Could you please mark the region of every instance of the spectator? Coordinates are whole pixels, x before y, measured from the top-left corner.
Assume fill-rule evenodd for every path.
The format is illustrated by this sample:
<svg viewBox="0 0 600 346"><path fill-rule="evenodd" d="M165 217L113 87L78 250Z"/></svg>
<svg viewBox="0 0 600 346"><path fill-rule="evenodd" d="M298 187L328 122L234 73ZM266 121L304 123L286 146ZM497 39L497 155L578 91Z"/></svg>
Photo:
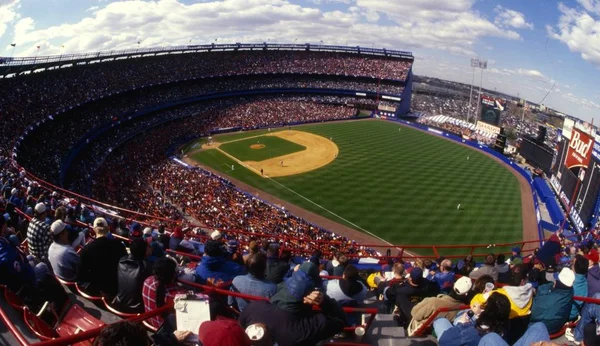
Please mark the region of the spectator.
<svg viewBox="0 0 600 346"><path fill-rule="evenodd" d="M509 343L514 346L528 346L532 345L549 346L560 346L550 341L550 336L547 329L543 323L538 322L533 324L528 328L526 330L514 344ZM480 341L479 345L484 346L492 345L495 346L510 346L498 333L487 333Z"/></svg>
<svg viewBox="0 0 600 346"><path fill-rule="evenodd" d="M211 233L211 238L213 241L217 241L220 242L222 238L222 233L217 230L216 230Z"/></svg>
<svg viewBox="0 0 600 346"><path fill-rule="evenodd" d="M561 251L561 246L559 238L556 234L553 234L544 244L540 249L535 256L538 260L546 265L552 264L552 263L556 264L557 258Z"/></svg>
<svg viewBox="0 0 600 346"><path fill-rule="evenodd" d="M244 262L243 257L238 251L238 241L234 239L227 241L226 250L226 258L239 265L244 265Z"/></svg>
<svg viewBox="0 0 600 346"><path fill-rule="evenodd" d="M450 259L445 259L440 262L439 271L430 271L429 279L437 284L442 292L448 293L452 291L452 289L455 279L455 273L451 271L452 269L452 263Z"/></svg>
<svg viewBox="0 0 600 346"><path fill-rule="evenodd" d="M176 251L178 246L184 238L184 235L182 230L181 227L176 227L170 239L168 248L171 250Z"/></svg>
<svg viewBox="0 0 600 346"><path fill-rule="evenodd" d="M545 324L550 334L552 334L560 330L569 318L573 300L573 284L575 280L575 275L571 269L567 268L563 268L558 277L557 281L553 283L549 283L539 286L535 296L531 310L530 323L541 322Z"/></svg>
<svg viewBox="0 0 600 346"><path fill-rule="evenodd" d="M249 346L252 344L249 338L236 320L223 319L223 320L209 321L203 322L200 326L198 333L198 336L202 346Z"/></svg>
<svg viewBox="0 0 600 346"><path fill-rule="evenodd" d="M118 226L115 232L115 234L123 238L124 238L128 239L130 234L129 230L127 228L126 221L127 220L123 218L119 218L118 221Z"/></svg>
<svg viewBox="0 0 600 346"><path fill-rule="evenodd" d="M82 249L80 254L81 262L77 276L77 280L85 291L93 295L98 295L102 293L112 298L116 295L117 289L117 276L118 264L121 258L127 254L124 246L119 240L108 238L108 224L104 218L96 218L93 224L93 228L96 235L96 239L88 244Z"/></svg>
<svg viewBox="0 0 600 346"><path fill-rule="evenodd" d="M338 251L334 254L334 256L332 260L327 262L326 265L326 269L328 273L328 275L333 276L340 276L343 274L345 267L347 264L347 258L342 252ZM341 268L336 271L337 266L342 266L342 268ZM342 261L339 260L342 259Z"/></svg>
<svg viewBox="0 0 600 346"><path fill-rule="evenodd" d="M515 265L522 264L523 262L521 254L521 248L519 247L513 247L512 250L512 255L509 259L510 261L510 265Z"/></svg>
<svg viewBox="0 0 600 346"><path fill-rule="evenodd" d="M130 240L131 239L141 238L143 234L142 231L142 227L140 223L134 222L135 223L131 224L129 236Z"/></svg>
<svg viewBox="0 0 600 346"><path fill-rule="evenodd" d="M256 296L270 298L276 293L277 287L275 284L270 282L265 279L265 274L267 263L266 255L259 253L250 256L246 263L246 267L248 274L241 276L234 277L231 287L231 291ZM234 300L240 312L248 305L248 301L246 299L237 297L234 299L233 297L229 297L229 304L233 306Z"/></svg>
<svg viewBox="0 0 600 346"><path fill-rule="evenodd" d="M475 267L475 263L473 259L473 256L469 254L469 255L466 256L464 260L459 261L456 265L454 269L455 272L460 275L465 276L469 275L474 269Z"/></svg>
<svg viewBox="0 0 600 346"><path fill-rule="evenodd" d="M42 203L37 203L34 209L34 215L30 222L27 230L28 248L29 253L41 261L47 262L48 258L48 252L52 239L49 225L44 222L47 216L46 204Z"/></svg>
<svg viewBox="0 0 600 346"><path fill-rule="evenodd" d="M177 263L168 257L164 257L157 260L153 267L153 275L149 276L144 282L142 291L142 295L144 306L146 312L152 311L165 305L173 303L177 294L184 294L188 291L182 288L175 283L176 277L176 273ZM163 316L156 316L149 319L148 321L153 327L158 328L163 324Z"/></svg>
<svg viewBox="0 0 600 346"><path fill-rule="evenodd" d="M226 282L230 282L237 276L246 274L243 267L233 262L225 260L222 251L221 243L210 239L205 245L205 252L203 257L196 269L196 280L200 283L205 284L210 278L216 282L221 281Z"/></svg>
<svg viewBox="0 0 600 346"><path fill-rule="evenodd" d="M154 262L156 259L164 256L164 252L159 242L154 239L154 236L153 231L151 227L146 227L143 231L143 239L147 242L151 249L151 253L148 257L149 262Z"/></svg>
<svg viewBox="0 0 600 346"><path fill-rule="evenodd" d="M165 233L165 225L161 224L158 228L158 240L164 250L169 249L170 240L170 236L169 235Z"/></svg>
<svg viewBox="0 0 600 346"><path fill-rule="evenodd" d="M440 346L466 345L471 346L478 345L482 337L490 333L497 333L500 337L504 335L508 327L509 323L510 303L507 297L498 293L492 293L486 302L485 308L474 323L465 313L454 327L447 318L436 319L433 324L434 329Z"/></svg>
<svg viewBox="0 0 600 346"><path fill-rule="evenodd" d="M399 314L397 318L397 322L401 326L407 327L412 317L411 314L412 308L425 297L437 295L440 291L438 285L423 278L423 270L417 266L411 270L408 280L407 280L397 287L395 291L396 299L396 304ZM388 292L388 297L394 293Z"/></svg>
<svg viewBox="0 0 600 346"><path fill-rule="evenodd" d="M247 259L253 254L255 254L259 252L260 250L260 246L258 242L256 241L251 241L248 247L248 254L244 255L243 258L244 262L247 262Z"/></svg>
<svg viewBox="0 0 600 346"><path fill-rule="evenodd" d="M144 312L144 305L142 295L142 290L144 285L144 281L152 274L152 264L146 260L147 256L151 253L151 249L145 241L141 239L135 239L131 241L129 255L121 258L118 264L117 281L117 294L113 302L113 306L120 311L128 313L139 313Z"/></svg>
<svg viewBox="0 0 600 346"><path fill-rule="evenodd" d="M510 270L510 266L504 261L506 261L505 256L504 254L499 254L497 257L495 267L498 273L498 282L503 283L507 283L510 279L511 274Z"/></svg>
<svg viewBox="0 0 600 346"><path fill-rule="evenodd" d="M494 289L494 282L493 278L489 275L484 275L476 279L473 284L472 289L469 293L469 301L471 301L475 295L490 292ZM491 289L488 289L488 284L491 284Z"/></svg>
<svg viewBox="0 0 600 346"><path fill-rule="evenodd" d="M412 312L411 310L412 319L408 329L409 336L412 336L412 332L416 331L434 312L440 308L448 308L455 309L462 305L468 304L468 294L472 287L472 281L467 277L460 277L454 284L453 290L451 290L449 294L441 294L436 297L425 298L425 299L413 307ZM457 309L453 311L439 313L437 318L446 318L450 321L454 320L458 312Z"/></svg>
<svg viewBox="0 0 600 346"><path fill-rule="evenodd" d="M587 277L588 293L588 297L593 297L596 293L600 293L600 268L598 262L600 261L600 257L597 251L593 249L585 256L589 261L589 265Z"/></svg>
<svg viewBox="0 0 600 346"><path fill-rule="evenodd" d="M345 324L345 315L335 301L319 291L313 289L321 285L321 280L318 274L318 268L313 262L305 262L295 270L291 277L286 279L279 287L278 292L268 301L254 301L249 304L240 315L239 321L243 328L256 323L263 323L272 335L273 342L281 346L310 346L315 345L320 341L331 337L340 332ZM313 311L312 305L320 306L320 311Z"/></svg>
<svg viewBox="0 0 600 346"><path fill-rule="evenodd" d="M405 279L405 269L403 263L395 263L392 268L393 276L390 280L387 280L383 277L375 277L373 283L376 288L377 294L383 298L387 302L395 302L397 289L400 285L404 283Z"/></svg>
<svg viewBox="0 0 600 346"><path fill-rule="evenodd" d="M273 247L270 247L267 252L267 262L266 277L268 281L278 284L282 282L285 275L289 272L290 268L291 253L288 249L281 252L281 257L277 258L277 249Z"/></svg>
<svg viewBox="0 0 600 346"><path fill-rule="evenodd" d="M572 265L572 269L575 274L575 280L573 286L574 296L587 297L588 295L588 284L586 279L588 272L589 260L581 255L576 255L575 260ZM573 300L573 302L569 319L571 321L575 321L579 316L583 307L583 302Z"/></svg>
<svg viewBox="0 0 600 346"><path fill-rule="evenodd" d="M581 311L581 317L577 323L575 329L568 328L565 333L565 337L576 345L580 345L583 340L587 339L585 330L591 323L595 328L599 322L600 324L600 304L586 303ZM600 299L600 293L596 293L592 298L596 299ZM587 346L588 342L586 340L585 345ZM596 343L591 345L597 345Z"/></svg>
<svg viewBox="0 0 600 346"><path fill-rule="evenodd" d="M367 289L363 283L359 281L359 274L357 268L352 265L347 265L344 271L342 279L336 280L328 280L326 287L326 294L331 298L343 304L343 305L354 306L362 303L366 297Z"/></svg>
<svg viewBox="0 0 600 346"><path fill-rule="evenodd" d="M498 280L498 272L495 266L495 254L490 254L486 256L484 265L478 269L474 269L469 275L470 278L475 280L484 275L490 275L496 283Z"/></svg>
<svg viewBox="0 0 600 346"><path fill-rule="evenodd" d="M64 222L60 220L56 220L50 227L53 238L53 241L49 248L49 261L54 272L54 274L63 280L71 282L75 281L77 275L77 271L80 264L80 257L71 246L69 240L69 233Z"/></svg>

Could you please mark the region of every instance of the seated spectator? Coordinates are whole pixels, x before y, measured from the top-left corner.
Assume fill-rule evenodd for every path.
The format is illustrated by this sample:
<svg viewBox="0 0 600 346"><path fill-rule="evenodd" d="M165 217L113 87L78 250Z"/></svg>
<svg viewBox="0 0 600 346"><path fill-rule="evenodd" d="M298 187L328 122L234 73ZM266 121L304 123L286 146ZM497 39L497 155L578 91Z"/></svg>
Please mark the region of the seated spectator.
<svg viewBox="0 0 600 346"><path fill-rule="evenodd" d="M332 260L327 262L326 265L326 269L328 273L328 275L333 276L340 276L342 275L344 271L348 261L346 256L341 252L337 251L334 255L333 259Z"/></svg>
<svg viewBox="0 0 600 346"><path fill-rule="evenodd" d="M498 272L495 266L495 254L490 254L486 256L484 265L477 269L475 269L469 274L468 274L470 278L475 280L484 275L490 275L496 283L498 280Z"/></svg>
<svg viewBox="0 0 600 346"><path fill-rule="evenodd" d="M432 324L440 346L460 346L464 345L471 346L476 346L486 334L493 333L503 336L508 328L509 324L510 303L507 297L498 293L492 293L487 300L483 310L475 322L466 314L462 315L461 320L455 322L458 324L454 327L451 322L445 318L436 319Z"/></svg>
<svg viewBox="0 0 600 346"><path fill-rule="evenodd" d="M131 240L129 255L121 258L118 264L117 289L117 294L112 303L117 310L128 313L139 313L144 312L144 306L142 296L142 289L145 281L152 273L152 264L145 259L152 250L145 241L140 239Z"/></svg>
<svg viewBox="0 0 600 346"><path fill-rule="evenodd" d="M48 251L52 240L50 228L49 224L45 223L47 215L47 209L45 203L37 203L34 209L34 214L29 224L27 231L28 249L29 253L41 261L46 262L48 261Z"/></svg>
<svg viewBox="0 0 600 346"><path fill-rule="evenodd" d="M108 238L108 224L104 218L96 218L93 224L93 228L96 235L96 239L87 244L80 252L81 261L77 276L77 280L85 291L93 295L105 294L112 299L117 293L117 276L118 264L121 258L127 254L124 246L119 240Z"/></svg>
<svg viewBox="0 0 600 346"><path fill-rule="evenodd" d="M346 323L346 318L344 313L335 301L313 287L321 286L321 279L318 274L318 268L313 262L306 262L296 268L291 277L286 279L279 287L277 293L268 301L254 301L249 304L240 315L239 321L243 329L255 323L264 324L272 335L272 340L280 346L312 346L341 332ZM320 311L313 311L312 305L320 306Z"/></svg>
<svg viewBox="0 0 600 346"><path fill-rule="evenodd" d="M143 234L142 231L142 225L136 222L135 221L132 225L131 223L129 237L131 239L141 238Z"/></svg>
<svg viewBox="0 0 600 346"><path fill-rule="evenodd" d="M396 300L396 290L405 280L405 269L403 263L395 263L392 269L393 276L390 280L386 280L385 277L379 276L375 276L373 279L373 283L376 289L378 296L382 296L384 300L394 303Z"/></svg>
<svg viewBox="0 0 600 346"><path fill-rule="evenodd" d="M362 304L366 297L367 289L363 283L359 281L359 273L357 268L352 265L347 265L342 276L342 279L336 280L329 280L326 285L326 294L333 299L344 304L352 303L352 305Z"/></svg>
<svg viewBox="0 0 600 346"><path fill-rule="evenodd" d="M274 247L270 247L267 252L267 262L266 277L268 281L278 284L282 282L285 275L289 272L290 268L291 252L287 250L282 251L280 258L277 255L278 250Z"/></svg>
<svg viewBox="0 0 600 346"><path fill-rule="evenodd" d="M80 264L80 257L71 246L69 239L69 233L64 222L60 220L56 220L50 227L53 238L53 243L50 245L48 254L50 263L55 275L61 279L70 282L75 281L77 275L77 271Z"/></svg>
<svg viewBox="0 0 600 346"><path fill-rule="evenodd" d="M600 293L600 267L598 263L600 261L600 257L597 251L593 248L585 257L588 259L589 263L587 278L587 283L588 297L593 297L596 293Z"/></svg>
<svg viewBox="0 0 600 346"><path fill-rule="evenodd" d="M205 252L203 257L196 269L196 280L200 283L204 284L210 279L216 282L220 281L227 282L232 281L237 276L245 274L245 268L231 261L227 261L223 255L222 250L221 243L210 239L205 245Z"/></svg>
<svg viewBox="0 0 600 346"><path fill-rule="evenodd" d="M407 280L397 287L395 291L396 299L395 303L398 308L399 314L397 318L397 322L401 326L407 327L412 317L411 312L413 307L424 298L435 296L440 292L438 285L423 278L423 269L416 267L411 270L408 280ZM394 293L388 291L388 296Z"/></svg>
<svg viewBox="0 0 600 346"><path fill-rule="evenodd" d="M451 271L452 269L452 263L450 259L445 259L440 262L439 271L434 270L429 272L428 279L436 283L439 287L441 291L447 293L451 292L455 279L455 273Z"/></svg>
<svg viewBox="0 0 600 346"><path fill-rule="evenodd" d="M521 248L519 247L513 247L512 250L512 255L509 259L510 261L510 265L515 265L522 264L523 262L521 254Z"/></svg>
<svg viewBox="0 0 600 346"><path fill-rule="evenodd" d="M128 239L130 234L129 230L127 228L126 221L127 220L122 218L116 219L115 217L115 220L118 220L118 226L115 232L115 234L123 238L124 238Z"/></svg>
<svg viewBox="0 0 600 346"><path fill-rule="evenodd" d="M65 229L68 233L68 240L71 247L75 249L79 246L85 246L85 238L87 233L87 229L80 231L75 227L68 224L66 220L68 212L66 207L61 206L61 207L56 208L55 213L55 219L63 221L65 224Z"/></svg>
<svg viewBox="0 0 600 346"><path fill-rule="evenodd" d="M543 263L546 267L548 264L552 263L556 264L556 260L561 251L561 244L559 238L556 234L553 234L544 244L535 255L536 259Z"/></svg>
<svg viewBox="0 0 600 346"><path fill-rule="evenodd" d="M148 256L148 260L153 263L157 259L164 256L164 252L161 245L154 237L153 231L151 227L146 227L143 232L143 239L147 242L150 247L151 251L150 255Z"/></svg>
<svg viewBox="0 0 600 346"><path fill-rule="evenodd" d="M169 235L165 233L165 225L161 224L158 228L158 242L162 245L162 249L165 250L169 249L170 237Z"/></svg>
<svg viewBox="0 0 600 346"><path fill-rule="evenodd" d="M464 260L459 261L454 268L454 272L462 276L466 276L470 274L473 270L475 267L475 263L472 255L467 255Z"/></svg>
<svg viewBox="0 0 600 346"><path fill-rule="evenodd" d="M474 297L475 295L490 292L494 289L494 282L492 277L488 275L483 275L478 278L478 279L474 281L472 288L468 295L470 302Z"/></svg>
<svg viewBox="0 0 600 346"><path fill-rule="evenodd" d="M184 239L184 235L182 230L180 227L176 227L170 238L169 245L168 249L175 251L177 250L177 247L182 240Z"/></svg>
<svg viewBox="0 0 600 346"><path fill-rule="evenodd" d="M560 330L570 317L570 313L573 301L573 284L575 280L575 275L572 270L564 267L558 276L558 280L553 283L549 283L539 286L534 299L531 310L530 323L541 322L545 324L550 334L552 334Z"/></svg>
<svg viewBox="0 0 600 346"><path fill-rule="evenodd" d="M467 277L461 277L454 283L454 287L449 294L441 294L436 297L425 298L425 299L413 307L412 312L411 310L412 319L408 329L409 333L409 337L415 331L439 308L450 308L455 309L462 305L468 304L468 294L472 287L472 281ZM450 321L454 320L458 312L457 309L453 311L439 313L437 318L446 318Z"/></svg>
<svg viewBox="0 0 600 346"><path fill-rule="evenodd" d="M498 282L501 283L508 283L509 280L511 275L510 270L510 266L506 263L506 259L504 254L499 254L497 257L495 267L498 273Z"/></svg>
<svg viewBox="0 0 600 346"><path fill-rule="evenodd" d="M572 265L572 269L575 274L575 280L573 286L574 296L587 297L588 295L588 289L587 276L588 272L589 260L581 255L576 255L575 260ZM584 302L573 300L573 302L569 319L571 321L575 321L579 316L583 307Z"/></svg>
<svg viewBox="0 0 600 346"><path fill-rule="evenodd" d="M250 256L246 263L246 267L248 274L240 276L234 278L230 289L234 292L237 292L249 295L270 298L276 293L277 287L275 284L270 282L265 279L265 273L267 262L266 254L258 253ZM232 305L237 302L238 311L242 312L249 302L246 299L237 297L234 299L233 297L229 297L229 304Z"/></svg>
<svg viewBox="0 0 600 346"><path fill-rule="evenodd" d="M244 265L244 262L243 257L238 251L238 241L234 239L227 241L226 248L226 258L231 261L240 265Z"/></svg>
<svg viewBox="0 0 600 346"><path fill-rule="evenodd" d="M142 295L144 306L146 312L152 311L167 304L173 303L177 294L185 294L187 290L177 285L175 281L177 264L171 259L167 257L162 257L156 261L153 266L153 275L149 276L144 282L142 291ZM148 321L153 327L158 328L163 324L163 316L156 316L149 319Z"/></svg>
<svg viewBox="0 0 600 346"><path fill-rule="evenodd" d="M581 317L577 323L575 329L568 328L565 333L565 337L576 345L580 345L583 340L586 339L585 330L587 326L591 324L595 327L600 321L600 304L586 303L583 307L580 315ZM592 298L596 299L600 299L600 293L596 293ZM588 345L587 340L584 345Z"/></svg>
<svg viewBox="0 0 600 346"><path fill-rule="evenodd" d="M212 232L210 238L214 241L221 242L222 240L222 233L217 230L216 230Z"/></svg>
<svg viewBox="0 0 600 346"><path fill-rule="evenodd" d="M244 263L246 262L250 255L260 252L260 246L258 242L256 241L251 241L248 247L248 254L247 254L243 256Z"/></svg>

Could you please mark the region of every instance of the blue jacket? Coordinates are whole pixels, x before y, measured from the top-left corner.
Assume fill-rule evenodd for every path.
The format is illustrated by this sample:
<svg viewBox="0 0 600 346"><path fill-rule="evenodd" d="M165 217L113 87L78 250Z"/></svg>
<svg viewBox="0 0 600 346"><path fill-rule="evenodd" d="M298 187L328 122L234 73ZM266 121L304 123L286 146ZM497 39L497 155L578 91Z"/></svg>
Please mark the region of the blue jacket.
<svg viewBox="0 0 600 346"><path fill-rule="evenodd" d="M34 271L33 269L27 260L26 256L4 237L0 237L0 284L6 285L11 291L16 292L24 285L26 284L34 286L36 281Z"/></svg>
<svg viewBox="0 0 600 346"><path fill-rule="evenodd" d="M569 319L573 300L573 289L555 289L552 282L539 286L531 308L530 325L536 322L541 322L545 324L550 335L560 330Z"/></svg>
<svg viewBox="0 0 600 346"><path fill-rule="evenodd" d="M478 331L472 323L458 323L457 325L452 327L444 332L439 340L438 339L439 346L477 346L482 337L481 333Z"/></svg>
<svg viewBox="0 0 600 346"><path fill-rule="evenodd" d="M579 274L575 274L575 280L573 286L574 295L577 296L587 297L588 293L588 285L586 275ZM580 313L584 303L580 301L573 301L569 320L572 321L576 320Z"/></svg>
<svg viewBox="0 0 600 346"><path fill-rule="evenodd" d="M251 274L234 277L230 291L256 296L271 298L277 291L277 287L275 284L263 279L256 278ZM228 299L229 304L233 305L234 301L237 303L238 309L241 313L248 304L250 302L243 298L235 298L230 296Z"/></svg>
<svg viewBox="0 0 600 346"><path fill-rule="evenodd" d="M223 257L216 257L204 256L196 268L196 278L199 283L204 284L211 278L216 281L221 280L224 282L228 282L233 280L237 276L245 274L245 268L233 262L227 260Z"/></svg>
<svg viewBox="0 0 600 346"><path fill-rule="evenodd" d="M590 268L589 267L587 278L587 296L589 297L593 297L595 293L600 293L600 266L596 264Z"/></svg>
<svg viewBox="0 0 600 346"><path fill-rule="evenodd" d="M430 276L429 280L437 283L441 291L444 292L448 293L449 292L453 289L453 285L455 281L455 273L453 272L449 272L441 273L443 272L438 272L434 274L436 275Z"/></svg>

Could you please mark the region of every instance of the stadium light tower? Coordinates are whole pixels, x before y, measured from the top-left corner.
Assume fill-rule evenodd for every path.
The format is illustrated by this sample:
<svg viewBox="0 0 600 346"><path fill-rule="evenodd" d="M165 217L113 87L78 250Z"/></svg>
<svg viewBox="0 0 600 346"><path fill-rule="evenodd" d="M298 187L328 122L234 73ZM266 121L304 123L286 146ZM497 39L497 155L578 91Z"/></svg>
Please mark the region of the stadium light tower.
<svg viewBox="0 0 600 346"><path fill-rule="evenodd" d="M482 83L483 77L483 73L484 69L487 69L487 60L475 59L474 59L477 63L477 68L481 68L481 75L479 88L479 92L476 103L476 109L475 116L476 118L479 111L479 103L480 105L479 99L481 96ZM471 64L473 65L473 58Z"/></svg>

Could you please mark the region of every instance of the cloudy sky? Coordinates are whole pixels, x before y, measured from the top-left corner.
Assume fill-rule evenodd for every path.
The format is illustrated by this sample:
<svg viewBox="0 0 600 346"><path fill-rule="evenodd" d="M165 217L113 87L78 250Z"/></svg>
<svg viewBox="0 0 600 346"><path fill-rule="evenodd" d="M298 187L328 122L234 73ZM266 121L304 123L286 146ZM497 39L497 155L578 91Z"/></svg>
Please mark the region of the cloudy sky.
<svg viewBox="0 0 600 346"><path fill-rule="evenodd" d="M483 86L520 96L537 103L550 91L543 104L590 121L600 110L600 89L597 85L600 80L600 0L567 0L560 2L549 0L237 0L164 0L142 1L80 0L0 0L0 56L44 55L130 48L217 42L304 42L384 47L412 51L416 57L414 73L470 83L473 75L468 62L472 56L487 58L490 64L483 77Z"/></svg>

